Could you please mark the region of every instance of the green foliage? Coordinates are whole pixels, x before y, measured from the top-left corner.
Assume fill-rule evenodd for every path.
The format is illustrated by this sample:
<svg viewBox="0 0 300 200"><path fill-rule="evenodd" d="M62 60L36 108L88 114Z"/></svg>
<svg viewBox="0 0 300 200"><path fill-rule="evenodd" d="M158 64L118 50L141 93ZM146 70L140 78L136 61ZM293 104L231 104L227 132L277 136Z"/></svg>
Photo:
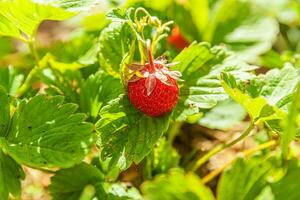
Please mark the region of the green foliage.
<svg viewBox="0 0 300 200"><path fill-rule="evenodd" d="M1 22L0 31L0 35L10 36L18 38L25 41L34 36L38 26L42 21L47 20L64 20L73 16L73 13L68 12L60 8L55 7L47 4L34 3L33 1L29 0L12 0L8 1L4 1L0 2L0 14Z"/></svg>
<svg viewBox="0 0 300 200"><path fill-rule="evenodd" d="M174 168L179 166L180 156L174 147L172 147L171 141L164 138L161 138L158 142L156 147L154 148L153 153L153 161L152 166L154 174L167 173L169 169Z"/></svg>
<svg viewBox="0 0 300 200"><path fill-rule="evenodd" d="M183 74L182 79L185 81L180 89L181 96L179 104L174 112L177 120L182 121L188 119L186 117L199 113L200 109L208 109L213 107L220 101L227 99L228 97L222 87L220 80L219 80L221 72L229 72L234 74L241 79L245 80L252 77L251 71L257 67L249 65L231 56L226 56L226 51L217 47L210 48L209 44L203 43L198 44L194 43L182 51L174 60L174 62L179 61L179 63L173 69L179 70Z"/></svg>
<svg viewBox="0 0 300 200"><path fill-rule="evenodd" d="M102 106L106 105L111 99L115 99L116 98L122 93L123 89L119 79L114 78L111 76L101 71L100 71L95 74L90 76L89 76L87 80L83 82L80 91L80 102L81 110L86 113L87 113L93 118L97 118L99 112Z"/></svg>
<svg viewBox="0 0 300 200"><path fill-rule="evenodd" d="M230 96L233 99L244 107L250 116L251 120L254 122L258 123L270 120L274 120L283 119L285 115L285 113L278 108L270 105L268 103L264 98L260 96L255 98L253 98L249 95L247 93L243 93L243 91L233 76L227 73L223 73L222 76L222 84L224 88L224 89Z"/></svg>
<svg viewBox="0 0 300 200"><path fill-rule="evenodd" d="M103 186L103 176L98 169L92 166L85 163L80 164L68 169L63 169L59 171L52 177L51 184L49 188L50 193L54 200L79 200L85 189L85 188L92 187L92 198L95 196L100 198L105 196L105 192Z"/></svg>
<svg viewBox="0 0 300 200"><path fill-rule="evenodd" d="M229 169L224 172L218 184L217 199L220 200L234 199L237 200L251 200L256 198L264 188L267 184L266 177L272 168L272 164L266 160L253 157L255 158L245 159L239 158Z"/></svg>
<svg viewBox="0 0 300 200"><path fill-rule="evenodd" d="M133 40L133 35L132 31L130 27L126 22L122 22L116 21L117 22L112 22L109 26L102 31L99 40L100 47L100 51L99 58L101 66L106 69L107 72L113 75L118 76L119 76L120 66L121 63L125 55L129 50L130 45L132 40Z"/></svg>
<svg viewBox="0 0 300 200"><path fill-rule="evenodd" d="M284 122L285 122L283 128L284 126L284 131L282 136L281 145L282 151L284 156L287 156L288 152L288 149L289 145L292 141L299 131L300 111L300 79L298 83L297 89L293 97L294 97L289 109L289 112Z"/></svg>
<svg viewBox="0 0 300 200"><path fill-rule="evenodd" d="M74 114L77 108L77 105L71 103L63 104L63 97L58 96L50 98L42 95L38 95L26 102L25 100L21 101L11 120L9 129L7 130L5 135L1 137L1 144L3 151L13 158L19 163L39 168L60 167L69 167L81 161L88 152L93 142L93 137L92 133L93 127L90 123L84 123L85 115L78 113Z"/></svg>
<svg viewBox="0 0 300 200"><path fill-rule="evenodd" d="M212 200L216 198L220 200L264 200L299 199L299 145L296 141L300 134L300 70L299 66L300 38L300 8L299 0L276 0L272 1L254 0L187 0L183 1L135 0L122 1L116 0L103 1L90 0L1 0L0 6L0 199L22 199L21 181L25 176L22 165L54 173L48 190L54 200L88 200L107 199L112 200L173 199L184 200L197 199ZM168 114L155 118L147 116L133 107L127 95L127 78L139 74L127 66L132 63L144 64L152 59L147 59L147 39L151 39L151 49L156 58L162 56L175 63L171 68L182 73L181 80L177 82L180 90L179 101L174 110ZM222 173L223 167L210 171L211 164L215 164L211 156L247 138L252 137L243 156L261 152L249 158L238 158ZM215 146L211 149L206 149L206 139L214 146L216 138L223 140L222 134L231 132L236 123L242 121L252 124L236 138ZM191 44L181 51L172 47L168 33L178 41L184 38ZM64 21L78 15L66 23L45 23L38 32L40 24L47 20ZM174 20L180 31L177 40L170 20ZM234 156L238 156L239 148L234 148ZM39 43L45 37L48 44ZM207 161L211 163L198 167ZM106 15L106 11L115 8ZM58 29L51 28L57 25Z"/></svg>
<svg viewBox="0 0 300 200"><path fill-rule="evenodd" d="M109 200L141 200L143 199L141 195L137 189L133 187L129 187L124 183L114 183L116 184L111 184L107 187L106 192L107 190L107 197L105 197Z"/></svg>
<svg viewBox="0 0 300 200"><path fill-rule="evenodd" d="M15 197L20 197L21 193L21 183L20 179L24 179L24 173L20 165L19 165L12 159L1 151L0 152L0 174L1 172L0 179L0 191L1 199L6 200L8 200L9 194L13 195Z"/></svg>
<svg viewBox="0 0 300 200"><path fill-rule="evenodd" d="M97 168L91 165L84 163L82 163L71 168L59 170L51 179L51 184L49 188L50 193L54 200L67 200L90 199L127 200L140 200L142 199L138 191L134 187L130 188L123 184L119 183L111 184L105 182L103 175ZM77 175L74 177L75 173Z"/></svg>
<svg viewBox="0 0 300 200"><path fill-rule="evenodd" d="M209 112L205 113L205 116L200 119L199 124L206 127L213 129L227 130L232 127L245 118L246 114L246 113L242 106L241 106L235 102L229 99L224 101L219 102L216 106L209 111Z"/></svg>
<svg viewBox="0 0 300 200"><path fill-rule="evenodd" d="M280 180L275 182L271 184L272 191L274 195L274 199L277 200L284 200L282 199L290 200L294 200L298 199L300 195L298 190L297 189L299 186L299 181L294 181L300 177L300 168L297 160L293 159L288 163L288 167L286 173Z"/></svg>
<svg viewBox="0 0 300 200"><path fill-rule="evenodd" d="M296 88L299 78L299 70L291 67L286 67L280 70L276 69L270 71L264 75L260 75L250 80L250 83L242 82L238 82L235 77L229 74L223 73L222 80L222 84L225 90L233 99L239 103L246 109L252 120L258 123L263 122L267 122L268 126L274 130L280 133L281 132L280 123L285 117L287 112L287 106L291 103L292 97L295 92Z"/></svg>
<svg viewBox="0 0 300 200"><path fill-rule="evenodd" d="M17 70L11 67L7 68L0 68L0 85L6 89L6 92L7 90L9 94L15 96L19 87L20 87L24 78L24 75L17 72Z"/></svg>
<svg viewBox="0 0 300 200"><path fill-rule="evenodd" d="M0 108L1 111L0 116L0 134L1 136L5 136L8 130L9 123L10 119L10 100L8 95L7 94L5 89L1 86L0 87L0 103L1 101Z"/></svg>
<svg viewBox="0 0 300 200"><path fill-rule="evenodd" d="M142 191L146 199L153 200L158 200L162 199L167 200L172 200L176 199L181 200L203 200L201 199L209 200L213 200L214 198L212 193L209 188L205 187L202 183L200 179L194 174L184 174L181 170L173 169L169 174L165 175L161 175L157 177L152 181L145 182L142 186Z"/></svg>
<svg viewBox="0 0 300 200"><path fill-rule="evenodd" d="M170 17L176 21L189 41L197 40L198 41L206 41L211 43L214 45L225 44L227 48L233 51L243 60L255 62L260 54L267 52L271 47L275 40L279 29L276 20L266 15L263 10L250 1L236 0L220 0L213 3L208 0L194 1L196 0L187 0L183 5L172 5L169 13ZM188 19L190 23L185 23Z"/></svg>
<svg viewBox="0 0 300 200"><path fill-rule="evenodd" d="M116 165L121 169L127 169L133 162L138 163L150 152L154 145L167 129L169 124L169 115L158 118L149 117L136 110L129 101L127 96L121 94L121 96L111 101L108 105L103 107L100 111L100 119L96 125L96 129L99 135L98 145L102 150L101 154L103 160L111 157L110 166Z"/></svg>

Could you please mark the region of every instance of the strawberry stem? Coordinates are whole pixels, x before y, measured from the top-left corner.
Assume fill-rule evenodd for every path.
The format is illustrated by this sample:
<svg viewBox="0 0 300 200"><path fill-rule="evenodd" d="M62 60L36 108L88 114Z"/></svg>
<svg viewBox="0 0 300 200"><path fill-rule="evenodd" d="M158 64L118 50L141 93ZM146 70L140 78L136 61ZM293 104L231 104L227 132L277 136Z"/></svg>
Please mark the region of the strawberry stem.
<svg viewBox="0 0 300 200"><path fill-rule="evenodd" d="M151 41L148 39L146 43L147 47L148 60L149 62L150 67L149 71L151 72L155 72L154 60L151 49Z"/></svg>

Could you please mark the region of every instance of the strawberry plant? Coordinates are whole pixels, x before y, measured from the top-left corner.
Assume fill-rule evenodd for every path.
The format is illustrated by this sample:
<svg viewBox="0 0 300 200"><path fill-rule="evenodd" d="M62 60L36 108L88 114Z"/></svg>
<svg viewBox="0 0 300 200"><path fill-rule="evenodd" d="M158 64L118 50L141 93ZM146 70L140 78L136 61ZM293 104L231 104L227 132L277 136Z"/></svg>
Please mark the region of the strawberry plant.
<svg viewBox="0 0 300 200"><path fill-rule="evenodd" d="M267 2L258 0L129 0L125 1L69 0L1 0L0 5L0 200L17 199L92 200L96 199L171 200L175 199L184 200L300 200L300 168L299 159L300 109L300 2L296 0L279 0Z"/></svg>

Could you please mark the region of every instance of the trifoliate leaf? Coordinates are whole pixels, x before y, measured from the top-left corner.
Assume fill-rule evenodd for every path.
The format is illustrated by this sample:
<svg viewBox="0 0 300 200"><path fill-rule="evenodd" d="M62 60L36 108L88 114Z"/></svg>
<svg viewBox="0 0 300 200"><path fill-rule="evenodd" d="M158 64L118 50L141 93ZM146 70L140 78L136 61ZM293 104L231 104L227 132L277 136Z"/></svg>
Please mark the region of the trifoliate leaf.
<svg viewBox="0 0 300 200"><path fill-rule="evenodd" d="M272 168L272 164L266 160L258 158L254 158L246 159L239 158L232 166L223 173L220 180L218 184L217 197L218 200L226 200L230 199L241 200L251 200L258 196L267 183L266 178L267 173L269 173Z"/></svg>
<svg viewBox="0 0 300 200"><path fill-rule="evenodd" d="M63 97L57 96L50 98L39 94L28 101L22 100L11 120L10 127L6 137L1 138L1 144L3 147L3 151L6 153L19 163L39 168L62 167L69 167L81 161L88 152L93 142L93 137L92 133L93 127L91 124L84 122L85 114L75 113L77 106L71 103L63 104Z"/></svg>
<svg viewBox="0 0 300 200"><path fill-rule="evenodd" d="M78 200L82 196L84 192L91 193L89 199L95 198L98 199L103 199L106 195L103 186L103 176L98 169L91 165L84 163L80 164L68 169L64 169L57 171L51 179L51 185L49 186L49 190L53 200ZM89 186L91 188L89 192ZM90 194L85 194L88 195Z"/></svg>
<svg viewBox="0 0 300 200"><path fill-rule="evenodd" d="M190 173L186 174L179 170L175 169L170 171L170 173L166 175L158 175L153 181L149 181L145 182L142 186L142 192L147 200L160 200L162 199L167 200L181 199L179 200L214 200L214 197L210 189L204 186L200 179L194 174Z"/></svg>
<svg viewBox="0 0 300 200"><path fill-rule="evenodd" d="M8 200L9 198L9 194L13 195L14 197L19 198L21 194L21 183L20 179L24 179L24 173L20 165L19 165L12 159L1 151L0 152L0 195L2 200Z"/></svg>
<svg viewBox="0 0 300 200"><path fill-rule="evenodd" d="M109 75L102 71L100 71L95 74L90 76L89 77L82 85L80 91L80 107L83 112L88 113L93 119L97 118L99 112L102 106L106 105L111 99L114 99L118 97L122 92L123 91L123 87L119 79L113 77Z"/></svg>
<svg viewBox="0 0 300 200"><path fill-rule="evenodd" d="M169 124L169 114L162 117L156 118L149 117L138 111L133 107L129 101L127 96L121 94L121 96L113 100L106 106L100 110L100 119L96 125L96 129L99 134L99 139L98 144L101 149L101 153L102 159L111 158L110 165L112 166L116 165L121 169L125 169L129 167L132 162L139 163L152 149L154 145L167 129Z"/></svg>

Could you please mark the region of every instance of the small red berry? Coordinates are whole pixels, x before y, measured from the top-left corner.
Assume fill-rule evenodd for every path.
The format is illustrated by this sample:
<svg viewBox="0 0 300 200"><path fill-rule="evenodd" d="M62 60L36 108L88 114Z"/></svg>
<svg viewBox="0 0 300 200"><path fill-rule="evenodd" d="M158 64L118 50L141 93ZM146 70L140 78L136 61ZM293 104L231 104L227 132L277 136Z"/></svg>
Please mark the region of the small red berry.
<svg viewBox="0 0 300 200"><path fill-rule="evenodd" d="M174 26L172 30L171 34L168 38L168 43L175 47L176 49L181 50L190 45L189 44L189 43L184 37L180 31L179 27L178 26Z"/></svg>
<svg viewBox="0 0 300 200"><path fill-rule="evenodd" d="M166 64L166 60L162 59L153 61L153 57L149 49L148 54L149 63L143 65L133 64L128 66L131 70L139 71L140 76L134 75L128 82L128 95L131 102L135 108L141 111L145 114L149 116L156 117L160 116L169 112L175 107L178 101L179 89L177 84L177 80L181 76L180 72L176 71L169 70L169 66L173 65L176 63Z"/></svg>
<svg viewBox="0 0 300 200"><path fill-rule="evenodd" d="M177 103L178 99L179 90L175 79L172 78L168 75L164 75L160 70L161 66L159 64L155 64L157 71L154 73L157 75L151 75L148 69L150 64L146 64L144 71L143 69L144 75L149 76L147 77L138 79L137 81L129 81L128 86L128 95L130 100L134 107L141 111L147 115L154 117L160 116L171 111ZM157 76L164 76L164 80L157 78Z"/></svg>

